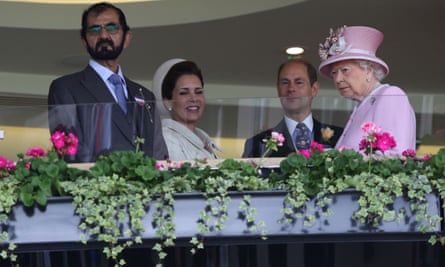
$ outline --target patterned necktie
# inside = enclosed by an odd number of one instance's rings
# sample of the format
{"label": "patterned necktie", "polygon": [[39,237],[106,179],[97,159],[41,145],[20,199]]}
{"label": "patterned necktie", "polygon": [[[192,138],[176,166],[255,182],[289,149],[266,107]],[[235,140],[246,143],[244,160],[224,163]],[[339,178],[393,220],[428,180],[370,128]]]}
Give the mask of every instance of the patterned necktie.
{"label": "patterned necktie", "polygon": [[295,143],[296,147],[298,150],[305,149],[309,149],[311,141],[310,132],[310,131],[307,126],[303,123],[299,123],[296,127],[296,138]]}
{"label": "patterned necktie", "polygon": [[126,99],[125,98],[124,89],[122,81],[119,75],[115,74],[113,74],[107,79],[114,85],[114,89],[116,97],[117,97],[117,101],[119,105],[124,112],[125,113],[127,113]]}

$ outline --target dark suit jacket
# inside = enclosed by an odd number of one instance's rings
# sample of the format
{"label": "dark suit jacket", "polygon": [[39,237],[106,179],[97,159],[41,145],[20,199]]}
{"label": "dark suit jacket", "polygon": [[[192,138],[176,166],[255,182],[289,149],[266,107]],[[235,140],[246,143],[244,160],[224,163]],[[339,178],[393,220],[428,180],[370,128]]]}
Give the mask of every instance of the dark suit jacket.
{"label": "dark suit jacket", "polygon": [[[169,155],[162,134],[160,118],[156,108],[154,94],[142,86],[125,77],[128,91],[127,114],[122,111],[116,102],[103,81],[93,68],[87,66],[83,71],[71,74],[58,78],[51,83],[48,97],[49,121],[50,132],[52,133],[57,130],[71,130],[79,137],[79,143],[77,155],[66,159],[71,162],[94,162],[98,156],[118,150],[130,150],[135,151],[136,147],[135,142],[136,137],[144,138],[145,143],[139,147],[148,156],[163,160]],[[135,101],[136,97],[139,101]]]}
{"label": "dark suit jacket", "polygon": [[[266,130],[246,140],[242,157],[261,157],[264,153],[266,149],[263,141],[261,140],[270,138],[272,131],[281,132],[285,138],[285,142],[282,147],[278,147],[278,151],[273,151],[265,157],[287,157],[291,153],[296,152],[293,145],[291,132],[290,134],[288,130],[284,118],[273,128]],[[313,128],[313,137],[315,142],[322,144],[327,148],[333,148],[343,132],[343,128],[331,125],[321,123],[317,120],[313,119],[314,123]],[[321,129],[327,127],[331,128],[334,132],[333,137],[327,142],[322,139]]]}

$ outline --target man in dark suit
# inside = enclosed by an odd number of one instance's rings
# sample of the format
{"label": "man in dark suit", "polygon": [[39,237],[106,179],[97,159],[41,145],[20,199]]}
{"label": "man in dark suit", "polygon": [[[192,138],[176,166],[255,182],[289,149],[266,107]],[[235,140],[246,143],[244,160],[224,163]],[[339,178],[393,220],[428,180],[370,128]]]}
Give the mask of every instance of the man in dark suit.
{"label": "man in dark suit", "polygon": [[[307,127],[310,140],[322,144],[327,148],[332,148],[340,137],[343,129],[334,125],[324,124],[312,117],[312,113],[311,108],[312,100],[317,94],[319,89],[319,85],[317,77],[317,71],[311,63],[303,59],[293,59],[281,64],[278,71],[277,86],[277,91],[284,113],[284,118],[273,128],[262,132],[246,140],[242,157],[262,157],[266,149],[263,140],[270,137],[272,131],[281,132],[285,138],[284,146],[278,147],[278,151],[272,151],[265,157],[285,157],[289,154],[301,149],[296,142],[299,132],[295,130],[299,124],[303,124]],[[306,145],[305,149],[309,148]]]}
{"label": "man in dark suit", "polygon": [[109,3],[98,3],[85,10],[82,17],[81,42],[90,55],[90,60],[88,65],[84,70],[58,78],[51,83],[48,97],[49,113],[49,124],[51,133],[57,130],[73,131],[79,138],[79,143],[77,155],[66,160],[73,162],[94,162],[99,155],[103,155],[118,150],[136,150],[136,138],[144,139],[144,143],[140,145],[140,150],[144,151],[146,155],[162,160],[168,157],[167,149],[162,135],[160,118],[156,108],[154,94],[142,86],[125,77],[119,64],[119,57],[122,51],[129,45],[132,36],[123,11]]}
{"label": "man in dark suit", "polygon": [[[78,136],[79,141],[77,155],[66,159],[71,162],[94,162],[99,155],[105,155],[118,150],[128,150],[135,151],[137,147],[136,138],[145,139],[138,149],[148,156],[164,160],[169,156],[162,133],[160,118],[156,108],[154,94],[142,86],[125,77],[119,62],[119,57],[123,50],[129,45],[132,35],[123,11],[112,4],[103,2],[91,5],[82,15],[81,42],[90,55],[89,65],[81,71],[58,78],[51,83],[48,97],[49,113],[49,124],[51,133],[58,130],[71,131]],[[151,265],[151,255],[148,248],[142,249],[129,249],[125,251],[123,256],[127,262],[127,266],[138,266],[142,264]],[[113,265],[112,263],[101,264],[104,256],[99,250],[91,250],[89,266],[95,267]]]}
{"label": "man in dark suit", "polygon": [[[317,71],[311,63],[303,59],[293,59],[281,64],[278,70],[277,87],[277,91],[284,113],[284,118],[273,128],[262,132],[246,140],[242,157],[261,157],[266,150],[264,140],[270,138],[272,130],[283,134],[285,138],[285,143],[275,151],[269,152],[265,157],[285,157],[301,149],[308,149],[311,141],[323,144],[325,148],[333,148],[342,133],[343,128],[323,123],[313,118],[311,108],[312,100],[317,94],[319,89],[319,85],[317,77]],[[304,244],[304,260],[305,266],[316,267],[329,267],[334,266],[334,249],[332,244]],[[287,252],[297,248],[281,244],[273,244],[268,246],[269,258],[269,263],[272,267],[290,266],[287,261]],[[245,248],[248,259],[241,257],[240,262],[246,266],[245,262],[253,262],[252,266],[256,266],[255,258],[257,253],[253,246],[249,248]],[[299,124],[303,124],[307,131],[307,141],[304,145],[299,144],[299,140],[301,132],[297,129]]]}

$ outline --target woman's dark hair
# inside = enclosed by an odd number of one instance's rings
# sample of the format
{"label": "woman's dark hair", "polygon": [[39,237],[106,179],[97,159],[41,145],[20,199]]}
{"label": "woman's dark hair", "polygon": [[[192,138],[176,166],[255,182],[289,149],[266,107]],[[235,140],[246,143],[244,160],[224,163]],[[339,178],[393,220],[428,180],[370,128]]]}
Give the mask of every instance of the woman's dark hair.
{"label": "woman's dark hair", "polygon": [[122,10],[119,8],[110,3],[104,2],[100,2],[102,3],[97,3],[91,6],[86,10],[83,12],[82,19],[82,26],[81,31],[80,33],[82,38],[85,39],[86,37],[86,33],[88,25],[87,24],[87,20],[90,13],[92,13],[96,16],[109,9],[113,9],[114,10],[118,13],[119,17],[119,22],[123,30],[124,34],[125,35],[130,29],[130,28],[127,24],[126,18]]}
{"label": "woman's dark hair", "polygon": [[203,79],[201,71],[198,66],[194,62],[190,61],[184,61],[174,64],[170,69],[165,76],[164,80],[162,82],[162,98],[170,100],[172,99],[172,93],[177,81],[181,76],[186,75],[196,75],[200,80],[203,87],[204,85]]}

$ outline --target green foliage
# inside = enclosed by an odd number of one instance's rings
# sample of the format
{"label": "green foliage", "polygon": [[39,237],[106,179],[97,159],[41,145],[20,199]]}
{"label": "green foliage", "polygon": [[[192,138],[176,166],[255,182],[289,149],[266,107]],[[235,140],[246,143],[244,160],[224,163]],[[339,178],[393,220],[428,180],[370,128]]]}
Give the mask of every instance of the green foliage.
{"label": "green foliage", "polygon": [[[303,191],[310,197],[314,196],[324,188],[324,179],[327,179],[330,184],[331,184],[338,179],[342,179],[367,170],[367,163],[363,160],[363,156],[360,154],[351,150],[344,150],[340,152],[337,150],[330,150],[326,152],[321,152],[317,151],[312,153],[310,158],[306,158],[305,156],[298,154],[292,154],[282,161],[280,165],[281,173],[273,177],[276,183],[288,183],[290,175],[302,183]],[[353,181],[348,180],[349,185],[353,187]],[[340,183],[341,181],[336,181]]]}
{"label": "green foliage", "polygon": [[9,241],[8,247],[3,247],[0,253],[0,257],[4,259],[9,259],[13,264],[17,257],[13,252],[16,247],[14,243],[9,240],[9,233],[2,229],[8,229],[7,225],[9,220],[9,215],[13,206],[20,202],[26,207],[32,207],[36,204],[43,207],[46,206],[48,197],[55,196],[59,196],[64,194],[60,186],[60,181],[67,179],[73,174],[82,171],[76,170],[71,170],[67,165],[65,161],[61,160],[55,151],[50,151],[47,156],[37,157],[27,157],[22,154],[18,154],[18,159],[14,169],[8,172],[4,177],[0,179],[0,224],[1,228],[0,241]]}
{"label": "green foliage", "polygon": [[[403,216],[405,211],[401,210],[394,210],[393,204],[396,197],[402,197],[411,201],[411,212],[416,215],[419,222],[419,230],[424,232],[432,231],[441,219],[428,214],[427,209],[426,195],[435,191],[440,192],[441,197],[445,197],[445,149],[443,149],[426,161],[419,159],[407,157],[375,157],[364,159],[360,153],[350,150],[339,151],[335,150],[330,150],[326,152],[313,151],[308,159],[304,155],[294,154],[290,155],[280,164],[281,174],[274,174],[271,178],[275,185],[273,186],[288,190],[284,205],[282,223],[292,225],[301,217],[307,226],[312,226],[314,219],[314,215],[317,210],[321,211],[325,214],[329,214],[328,207],[330,202],[329,195],[341,192],[348,189],[360,192],[359,207],[352,218],[372,227],[376,227],[384,221],[399,219]],[[314,200],[317,206],[315,210],[307,206],[309,200]]]}
{"label": "green foliage", "polygon": [[146,229],[142,223],[142,219],[146,214],[146,210],[151,200],[151,195],[148,190],[144,187],[134,183],[130,183],[123,177],[117,174],[113,174],[112,176],[80,177],[74,181],[66,181],[62,183],[63,188],[73,197],[73,203],[76,207],[76,212],[81,218],[81,223],[79,227],[86,233],[82,237],[83,242],[91,240],[103,241],[105,245],[104,252],[106,256],[114,261],[116,266],[121,266],[125,264],[125,261],[119,258],[120,253],[126,248],[131,246],[136,243],[142,243],[141,234]]}
{"label": "green foliage", "polygon": [[60,196],[65,194],[60,186],[60,182],[64,180],[69,180],[73,177],[77,177],[83,171],[73,168],[69,168],[66,162],[60,159],[60,156],[54,151],[50,151],[46,157],[26,157],[22,154],[18,154],[18,159],[15,171],[11,173],[11,179],[15,179],[17,183],[17,193],[21,202],[27,207],[32,207],[35,203],[41,206],[45,206],[47,203],[47,198],[53,196]]}
{"label": "green foliage", "polygon": [[445,175],[445,149],[441,149],[437,154],[433,155],[430,159],[425,162],[425,168],[429,170],[430,171],[430,175],[432,179],[437,180],[442,179]]}
{"label": "green foliage", "polygon": [[[358,207],[351,219],[375,228],[385,221],[402,219],[407,210],[394,210],[394,200],[401,197],[410,202],[410,212],[415,215],[420,231],[431,232],[441,219],[428,214],[427,195],[436,192],[445,199],[445,148],[428,160],[406,157],[377,157],[365,158],[359,153],[349,150],[312,151],[310,158],[297,154],[292,154],[282,161],[279,170],[275,170],[266,178],[260,177],[263,168],[250,162],[231,159],[223,160],[214,168],[201,161],[179,164],[166,161],[162,167],[154,159],[146,157],[141,152],[117,151],[99,158],[89,171],[83,171],[69,166],[53,152],[46,157],[26,157],[20,155],[16,170],[0,180],[0,222],[6,226],[8,222],[8,215],[15,204],[20,200],[25,206],[46,205],[48,197],[62,195],[72,196],[77,215],[81,216],[82,241],[94,240],[104,242],[104,252],[118,267],[126,264],[119,256],[123,250],[141,242],[145,227],[142,223],[148,209],[153,209],[152,226],[158,239],[152,249],[157,252],[160,266],[167,255],[165,248],[175,245],[176,231],[174,207],[176,193],[199,193],[205,203],[203,210],[197,211],[197,234],[191,239],[192,253],[204,247],[206,236],[223,230],[228,215],[228,205],[232,200],[230,192],[243,192],[237,215],[246,225],[245,233],[259,232],[266,239],[265,223],[256,219],[256,209],[251,204],[250,191],[273,190],[283,190],[287,192],[283,203],[281,223],[285,226],[291,226],[302,219],[306,227],[312,226],[317,216],[329,216],[332,195],[348,190],[359,193]],[[438,234],[431,237],[430,242],[445,243],[445,237]],[[0,256],[14,258],[12,251],[4,248]],[[8,233],[2,232],[0,241],[8,241]]]}
{"label": "green foliage", "polygon": [[[0,238],[0,243],[9,242],[9,235],[6,227],[8,223],[9,219],[8,215],[9,215],[12,209],[16,204],[18,200],[18,196],[16,193],[18,186],[18,181],[10,177],[0,179],[0,231],[1,229]],[[14,243],[10,242],[10,245],[6,247],[2,246],[0,253],[0,258],[5,260],[9,258],[12,263],[16,262],[17,256],[13,253],[15,248]]]}
{"label": "green foliage", "polygon": [[144,183],[146,187],[151,187],[162,182],[158,179],[162,176],[159,171],[154,168],[156,161],[153,159],[144,156],[143,152],[116,151],[107,156],[100,156],[99,158],[91,169],[91,175],[95,177],[104,176],[110,176],[117,173],[128,181],[135,181]]}

